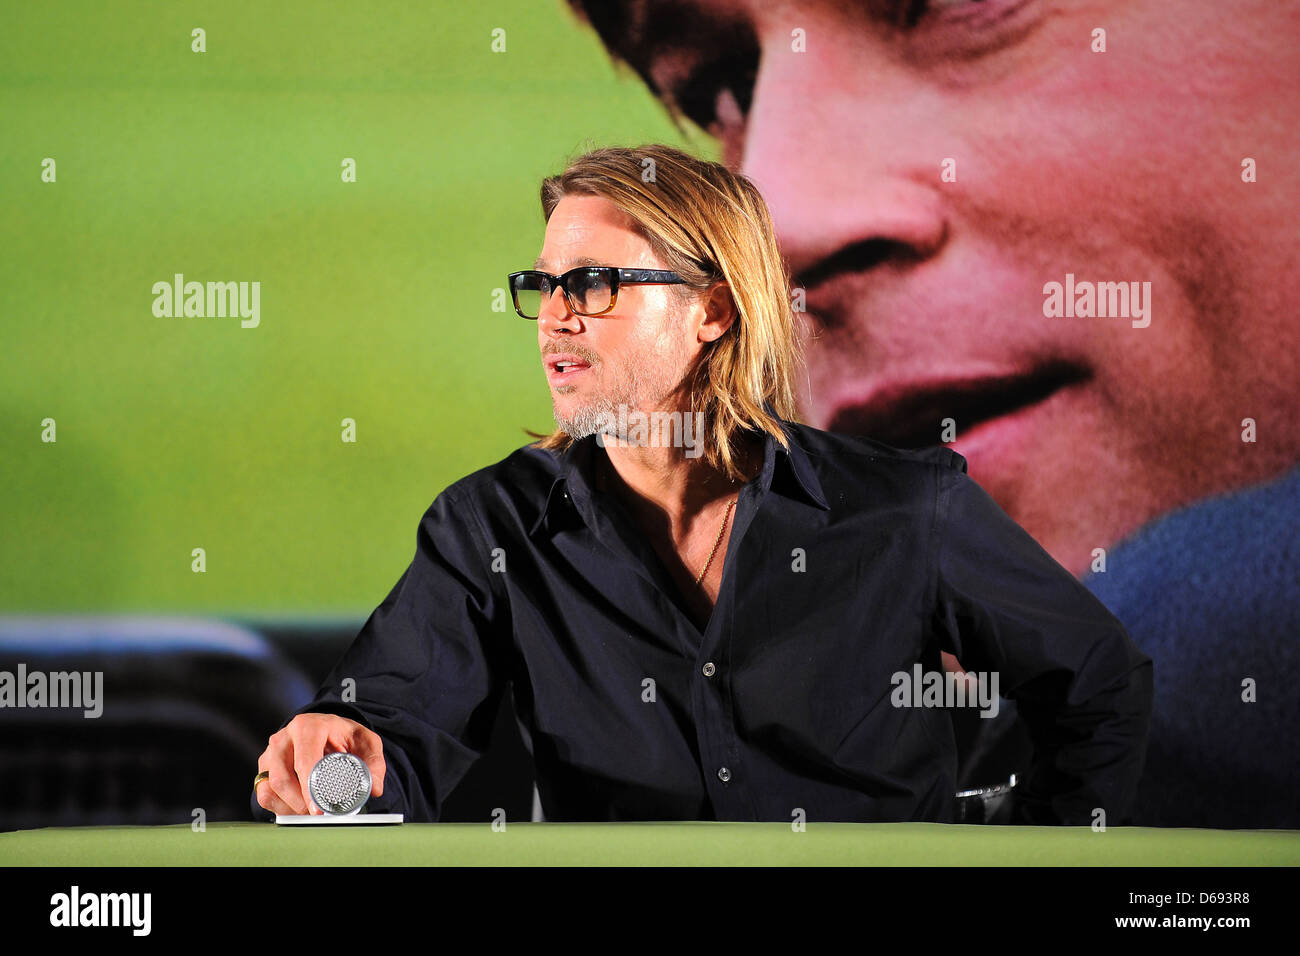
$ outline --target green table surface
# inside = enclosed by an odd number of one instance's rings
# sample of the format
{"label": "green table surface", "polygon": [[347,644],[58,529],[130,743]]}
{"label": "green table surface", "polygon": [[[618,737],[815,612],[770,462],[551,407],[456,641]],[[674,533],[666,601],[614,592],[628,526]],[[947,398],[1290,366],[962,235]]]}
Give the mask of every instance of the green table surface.
{"label": "green table surface", "polygon": [[887,824],[809,823],[801,833],[784,823],[509,823],[500,831],[488,824],[410,824],[382,827],[293,827],[251,823],[210,823],[203,832],[189,826],[56,828],[0,833],[0,866],[494,865],[852,865],[1217,866],[1300,865],[1300,831],[1113,828],[1101,833],[1085,828],[971,826],[919,823]]}

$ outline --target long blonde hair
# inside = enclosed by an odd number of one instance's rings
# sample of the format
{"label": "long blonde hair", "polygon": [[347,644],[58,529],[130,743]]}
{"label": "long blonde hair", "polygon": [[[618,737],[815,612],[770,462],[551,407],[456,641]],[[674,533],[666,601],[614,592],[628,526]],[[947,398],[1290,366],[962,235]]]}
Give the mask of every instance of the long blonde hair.
{"label": "long blonde hair", "polygon": [[[736,460],[742,431],[756,430],[769,433],[785,448],[789,445],[777,417],[798,422],[794,378],[803,361],[791,303],[788,270],[779,250],[766,203],[752,182],[721,164],[696,158],[668,145],[648,144],[638,147],[601,147],[572,159],[563,172],[542,180],[541,205],[547,222],[561,199],[572,194],[604,197],[633,220],[663,263],[687,281],[677,288],[684,299],[726,282],[738,317],[723,335],[706,345],[688,386],[691,412],[703,412],[705,425],[704,456],[710,465],[737,479],[744,479]],[[535,445],[558,452],[570,446],[573,438],[558,428]]]}

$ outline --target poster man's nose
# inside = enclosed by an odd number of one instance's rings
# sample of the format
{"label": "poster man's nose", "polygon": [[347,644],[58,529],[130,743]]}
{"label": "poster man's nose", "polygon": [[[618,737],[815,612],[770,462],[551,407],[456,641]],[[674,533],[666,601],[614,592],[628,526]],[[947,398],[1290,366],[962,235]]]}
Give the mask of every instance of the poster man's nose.
{"label": "poster man's nose", "polygon": [[772,34],[766,39],[739,155],[740,170],[755,182],[768,204],[779,240],[796,279],[842,250],[866,242],[878,261],[900,256],[914,259],[933,255],[948,234],[940,174],[945,138],[942,116],[928,110],[914,80],[904,68],[891,64],[883,51],[862,31],[821,31],[814,34],[815,47],[801,54],[791,52],[788,32]]}

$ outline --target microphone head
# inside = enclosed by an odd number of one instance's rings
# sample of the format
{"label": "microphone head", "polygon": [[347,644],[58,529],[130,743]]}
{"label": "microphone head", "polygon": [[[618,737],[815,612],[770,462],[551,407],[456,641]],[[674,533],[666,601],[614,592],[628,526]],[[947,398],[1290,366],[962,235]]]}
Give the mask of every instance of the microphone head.
{"label": "microphone head", "polygon": [[368,767],[364,761],[350,753],[337,752],[324,755],[313,768],[309,777],[308,787],[311,798],[324,814],[345,815],[356,814],[361,810],[370,794],[372,783]]}

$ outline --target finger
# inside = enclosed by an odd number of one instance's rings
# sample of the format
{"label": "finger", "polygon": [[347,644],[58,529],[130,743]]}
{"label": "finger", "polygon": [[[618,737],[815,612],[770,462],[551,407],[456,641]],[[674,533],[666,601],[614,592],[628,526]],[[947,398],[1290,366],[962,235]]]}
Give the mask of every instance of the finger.
{"label": "finger", "polygon": [[361,725],[354,722],[342,737],[333,743],[341,749],[361,759],[367,764],[372,780],[371,796],[380,796],[383,792],[383,784],[386,772],[386,765],[383,755],[382,739],[378,735]]}
{"label": "finger", "polygon": [[259,805],[268,811],[278,815],[295,815],[295,811],[290,807],[276,794],[268,780],[259,785],[257,797]]}
{"label": "finger", "polygon": [[328,731],[321,727],[318,722],[313,721],[302,724],[293,738],[293,762],[300,785],[300,798],[307,814],[323,813],[310,798],[309,785],[311,771],[324,755],[328,737]]}
{"label": "finger", "polygon": [[[255,786],[255,795],[258,803],[263,809],[276,814],[288,815],[293,813],[292,809],[277,795],[268,776]],[[270,746],[259,759],[259,772],[269,772],[268,767],[274,764]]]}
{"label": "finger", "polygon": [[302,788],[293,768],[293,740],[289,734],[273,737],[268,751],[266,768],[271,775],[267,782],[276,797],[287,806],[289,813],[299,815],[307,813],[306,805],[302,799]]}

